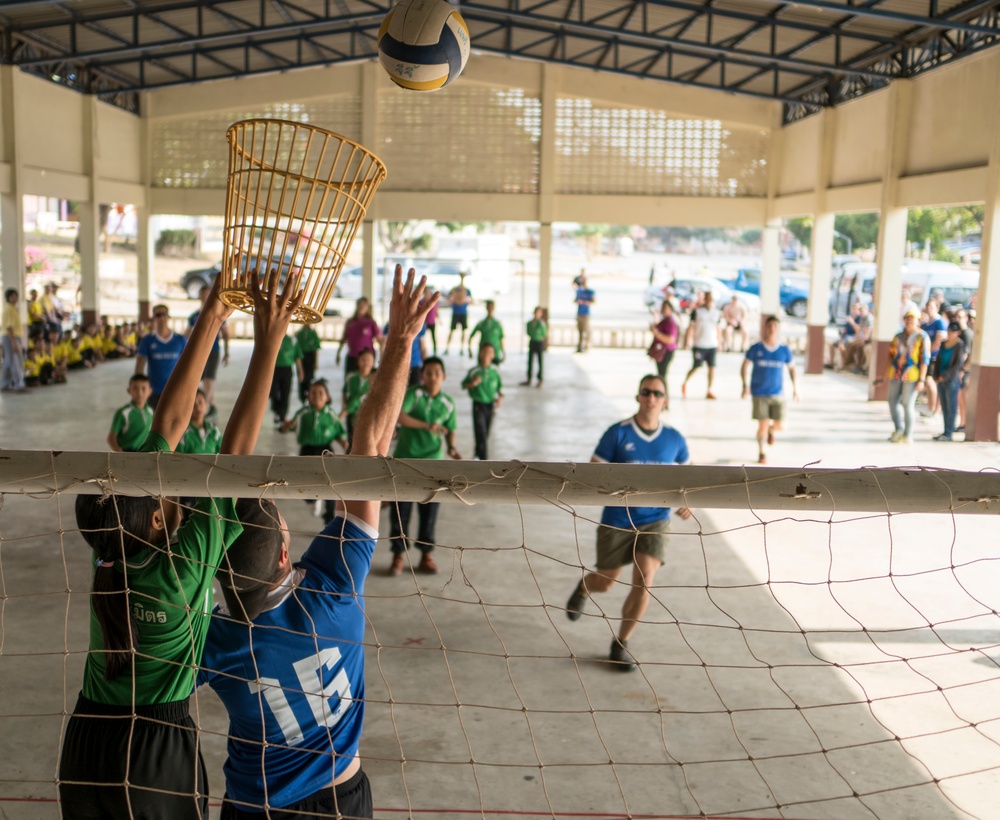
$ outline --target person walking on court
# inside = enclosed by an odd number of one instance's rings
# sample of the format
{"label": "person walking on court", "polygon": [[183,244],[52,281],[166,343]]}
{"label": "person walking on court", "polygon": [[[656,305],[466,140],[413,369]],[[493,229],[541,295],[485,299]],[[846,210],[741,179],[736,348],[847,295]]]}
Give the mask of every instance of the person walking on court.
{"label": "person walking on court", "polygon": [[675,317],[673,306],[669,299],[664,299],[661,308],[661,314],[658,322],[651,323],[650,327],[654,340],[648,351],[648,355],[655,361],[658,376],[663,380],[667,400],[666,405],[669,408],[669,392],[667,378],[667,373],[676,349],[679,335],[679,326]]}
{"label": "person walking on court", "polygon": [[576,319],[578,334],[578,344],[576,352],[581,353],[589,350],[590,342],[590,329],[591,307],[596,299],[594,291],[588,287],[585,272],[581,270],[581,273],[573,280],[576,287],[574,300],[577,306],[577,314]]}
{"label": "person walking on court", "polygon": [[[799,400],[797,377],[790,348],[780,342],[780,319],[772,314],[765,319],[764,338],[750,347],[746,354],[741,368],[742,398],[752,395],[752,418],[758,422],[756,437],[759,452],[758,463],[766,463],[765,444],[774,445],[775,433],[783,429],[786,404],[784,398],[784,368],[788,368],[793,387],[793,399]],[[752,365],[749,384],[746,378]]]}
{"label": "person walking on court", "polygon": [[7,392],[27,393],[28,391],[24,381],[24,351],[25,347],[24,328],[17,306],[18,298],[18,291],[12,288],[6,290],[2,316],[2,373],[2,391]]}
{"label": "person walking on court", "polygon": [[476,324],[469,336],[468,349],[470,358],[473,357],[473,338],[478,335],[480,339],[480,346],[488,344],[492,346],[494,351],[494,358],[497,364],[502,363],[505,357],[503,341],[504,337],[503,328],[499,320],[495,318],[495,302],[488,299],[485,303],[487,316]]}
{"label": "person walking on court", "polygon": [[140,340],[137,349],[135,374],[148,374],[152,391],[148,401],[149,406],[154,410],[171,374],[176,366],[186,342],[185,337],[172,331],[169,322],[169,311],[166,305],[160,304],[153,307],[153,330]]}
{"label": "person walking on court", "polygon": [[[617,671],[630,672],[637,667],[628,643],[647,608],[655,574],[664,562],[671,511],[664,507],[605,507],[597,533],[597,570],[586,573],[568,600],[565,613],[571,621],[577,621],[582,615],[588,598],[594,593],[606,592],[616,583],[624,567],[631,565],[633,569],[630,589],[624,603],[618,633],[612,641],[609,658]],[[647,375],[641,379],[636,399],[640,408],[635,415],[610,427],[603,435],[590,461],[609,463],[684,464],[689,461],[688,445],[680,432],[662,422],[661,417],[667,403],[664,381],[658,375]],[[691,511],[680,507],[676,512],[683,520],[691,517]]]}
{"label": "person walking on court", "polygon": [[445,355],[449,354],[452,338],[456,329],[460,327],[459,356],[466,345],[466,334],[468,326],[468,310],[473,301],[471,293],[465,285],[465,273],[460,275],[459,283],[446,295],[452,311],[449,332],[445,347]]}
{"label": "person walking on court", "polygon": [[721,313],[714,303],[714,297],[711,291],[706,291],[703,303],[692,311],[691,320],[687,332],[689,345],[692,349],[693,363],[683,382],[681,391],[683,397],[687,398],[687,384],[696,371],[704,364],[707,368],[707,386],[706,399],[717,399],[712,390],[717,356],[721,332],[720,325]]}
{"label": "person walking on court", "polygon": [[487,460],[488,442],[495,409],[499,409],[503,401],[502,382],[499,371],[493,366],[494,349],[492,343],[486,342],[479,349],[478,365],[470,369],[462,383],[463,389],[467,390],[473,403],[472,410],[476,459]]}
{"label": "person walking on court", "polygon": [[545,309],[539,306],[535,308],[533,317],[527,324],[527,333],[529,340],[529,344],[527,368],[527,377],[525,381],[521,382],[521,386],[530,386],[533,374],[533,363],[537,358],[538,376],[536,387],[541,388],[543,384],[543,362],[548,334],[548,328],[545,319]]}

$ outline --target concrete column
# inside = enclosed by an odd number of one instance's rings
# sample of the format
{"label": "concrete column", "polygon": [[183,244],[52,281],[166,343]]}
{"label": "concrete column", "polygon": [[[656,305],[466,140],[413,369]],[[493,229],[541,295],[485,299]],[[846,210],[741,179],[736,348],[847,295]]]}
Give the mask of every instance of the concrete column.
{"label": "concrete column", "polygon": [[883,380],[891,341],[899,329],[899,312],[902,283],[902,268],[906,245],[907,210],[898,206],[898,181],[903,171],[911,125],[912,87],[909,80],[899,80],[890,85],[889,117],[876,262],[877,266],[874,299],[874,321],[869,368],[869,400],[885,400],[889,388]]}
{"label": "concrete column", "polygon": [[781,220],[770,220],[764,227],[762,234],[762,265],[760,289],[761,309],[761,330],[762,334],[765,317],[770,314],[780,315],[781,310],[780,299],[781,269],[780,240]]}
{"label": "concrete column", "polygon": [[148,206],[136,209],[137,219],[137,314],[139,319],[145,321],[149,320],[152,302],[155,249],[155,239],[152,227],[152,215]]}
{"label": "concrete column", "polygon": [[812,259],[809,291],[810,295],[807,316],[807,341],[805,370],[806,374],[818,374],[823,372],[825,351],[825,331],[828,320],[828,302],[830,285],[834,232],[834,213],[816,213],[812,230],[810,254]]}
{"label": "concrete column", "polygon": [[375,297],[375,251],[376,237],[375,224],[373,220],[367,219],[362,222],[361,230],[363,246],[362,253],[362,293],[368,298],[373,310],[376,304]]}
{"label": "concrete column", "polygon": [[969,388],[966,401],[966,440],[985,441],[1000,441],[1000,99],[994,95],[992,141],[989,162],[980,272],[980,285],[977,298],[975,336],[973,346]]}
{"label": "concrete column", "polygon": [[81,272],[81,322],[84,327],[96,320],[100,312],[98,287],[100,232],[99,205],[92,201],[79,203],[79,237]]}
{"label": "concrete column", "polygon": [[19,304],[23,319],[26,318],[27,295],[25,291],[25,275],[23,221],[23,200],[20,187],[20,165],[17,142],[17,126],[19,121],[15,113],[14,95],[15,91],[14,73],[20,69],[12,65],[2,65],[0,69],[0,121],[3,125],[3,131],[0,135],[6,157],[11,167],[9,187],[0,193],[0,273],[4,290],[14,288],[18,290],[20,299]]}
{"label": "concrete column", "polygon": [[552,254],[552,228],[551,223],[542,223],[539,228],[539,293],[538,304],[547,310],[550,306],[551,300]]}

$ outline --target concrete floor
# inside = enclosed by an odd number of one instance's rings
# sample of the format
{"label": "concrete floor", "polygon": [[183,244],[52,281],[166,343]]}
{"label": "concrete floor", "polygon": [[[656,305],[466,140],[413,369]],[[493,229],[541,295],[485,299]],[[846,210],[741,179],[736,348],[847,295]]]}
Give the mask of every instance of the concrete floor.
{"label": "concrete floor", "polygon": [[[631,642],[642,667],[632,676],[611,671],[603,661],[625,593],[618,588],[590,604],[586,617],[572,625],[561,610],[583,567],[592,564],[596,508],[446,505],[439,516],[439,576],[386,577],[388,550],[380,544],[369,586],[368,716],[361,750],[373,785],[377,817],[670,817],[907,818],[996,817],[1000,788],[1000,574],[992,516],[854,515],[846,511],[820,521],[755,511],[697,511],[693,520],[678,523],[647,617]],[[7,495],[0,513],[0,693],[0,818],[56,818],[54,778],[64,715],[76,701],[85,650],[89,560],[72,520],[72,495],[50,500]],[[641,351],[593,351],[585,355],[551,352],[544,390],[521,388],[523,357],[504,365],[508,399],[495,421],[490,457],[585,462],[606,426],[634,411],[635,384],[651,367]],[[1000,465],[997,445],[934,443],[941,420],[919,424],[913,445],[890,445],[887,408],[864,401],[864,384],[851,376],[828,373],[803,379],[803,402],[791,408],[789,429],[772,452],[771,465],[867,466],[920,465],[994,472]],[[26,396],[0,396],[0,446],[13,448],[102,450],[113,409],[123,403],[130,363],[119,361]],[[704,375],[696,375],[687,401],[678,392],[690,355],[681,352],[671,372],[671,423],[686,434],[696,464],[753,464],[757,458],[748,402],[738,400],[738,355],[722,356],[714,402],[704,401]],[[202,728],[213,794],[221,794],[226,718],[213,694],[199,691],[194,707]],[[318,523],[303,503],[283,502],[298,551],[306,546]],[[250,346],[236,343],[233,362],[220,379],[220,408],[231,406]],[[294,439],[266,429],[257,452],[293,453]],[[464,454],[472,454],[471,413],[462,397],[459,442]],[[446,390],[455,394],[469,360],[451,355]],[[332,350],[322,351],[320,371],[340,385]]]}

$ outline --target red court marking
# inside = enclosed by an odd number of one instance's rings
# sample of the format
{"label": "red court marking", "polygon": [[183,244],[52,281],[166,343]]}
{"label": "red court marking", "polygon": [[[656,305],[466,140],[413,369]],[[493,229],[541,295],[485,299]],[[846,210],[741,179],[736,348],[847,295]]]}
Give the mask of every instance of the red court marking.
{"label": "red court marking", "polygon": [[404,646],[415,644],[418,645],[422,645],[425,638],[421,637],[419,638],[405,638]]}

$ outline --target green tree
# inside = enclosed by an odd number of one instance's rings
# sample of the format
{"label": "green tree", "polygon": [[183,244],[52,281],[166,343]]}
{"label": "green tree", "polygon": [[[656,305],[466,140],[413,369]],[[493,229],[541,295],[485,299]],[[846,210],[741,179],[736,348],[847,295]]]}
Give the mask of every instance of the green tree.
{"label": "green tree", "polygon": [[879,212],[865,212],[863,213],[853,213],[837,214],[834,223],[835,230],[839,233],[850,238],[853,251],[863,248],[870,248],[875,246],[878,238],[879,222]]}
{"label": "green tree", "polygon": [[383,221],[380,236],[386,252],[391,255],[396,255],[408,252],[426,249],[430,245],[431,239],[430,235],[420,231],[419,222],[413,220],[405,222],[397,221]]}
{"label": "green tree", "polygon": [[797,240],[804,246],[809,246],[811,243],[811,233],[813,221],[812,217],[799,217],[785,220],[785,229]]}
{"label": "green tree", "polygon": [[908,211],[907,232],[907,240],[921,248],[929,246],[930,258],[945,261],[959,261],[957,255],[945,246],[945,242],[957,239],[971,233],[981,232],[984,213],[984,207],[980,205],[965,205],[945,208],[913,208]]}

